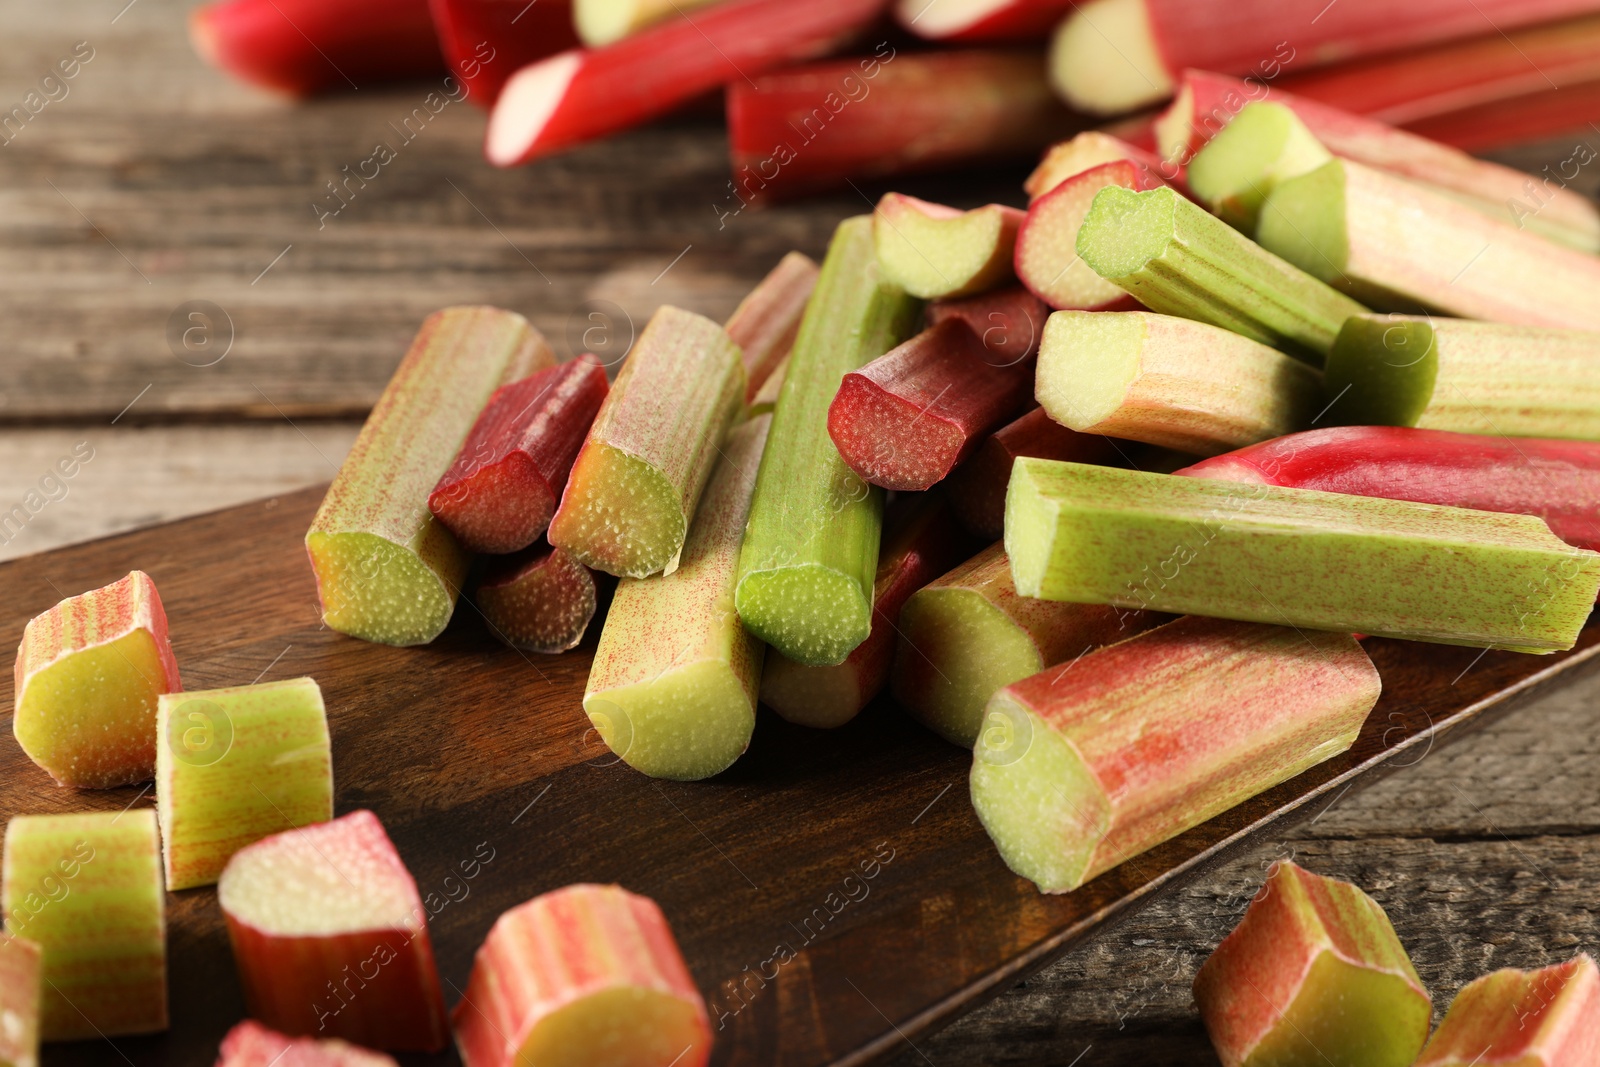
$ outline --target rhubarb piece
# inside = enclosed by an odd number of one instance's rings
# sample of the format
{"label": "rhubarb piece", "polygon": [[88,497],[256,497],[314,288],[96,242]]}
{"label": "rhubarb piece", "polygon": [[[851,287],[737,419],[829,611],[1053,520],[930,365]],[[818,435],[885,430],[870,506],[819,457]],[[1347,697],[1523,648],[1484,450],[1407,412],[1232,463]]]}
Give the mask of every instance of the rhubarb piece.
{"label": "rhubarb piece", "polygon": [[273,833],[333,818],[333,788],[330,740],[321,691],[311,678],[302,678],[222,689],[161,696],[157,720],[156,792],[167,887],[173,891],[215,883],[232,855],[241,848]]}
{"label": "rhubarb piece", "polygon": [[1007,500],[1005,541],[1017,589],[1024,595],[1401,638],[1542,653],[1572,648],[1600,588],[1600,554],[1567,547],[1537,518],[1263,485],[1241,486],[1209,480],[1023,458],[1016,461]]}
{"label": "rhubarb piece", "polygon": [[646,326],[588,432],[548,532],[548,540],[587,566],[621,577],[640,577],[675,570],[699,497],[710,475],[729,424],[741,410],[746,388],[740,351],[720,326],[701,316],[663,305]]}
{"label": "rhubarb piece", "polygon": [[746,402],[752,402],[770,377],[788,356],[798,332],[800,322],[816,283],[818,267],[810,258],[798,252],[789,252],[739,305],[724,327],[729,336],[741,349],[746,375]]}
{"label": "rhubarb piece", "polygon": [[220,876],[217,891],[250,1015],[289,1035],[326,1035],[381,1049],[438,1051],[448,1042],[448,1026],[423,907],[415,883],[377,818],[370,811],[358,810],[339,818],[267,837],[236,852]]}
{"label": "rhubarb piece", "polygon": [[1096,195],[1078,237],[1077,252],[1097,274],[1120,287],[1151,310],[1210,323],[1266,344],[1325,356],[1346,317],[1367,310],[1353,300],[1263,248],[1167,188],[1138,192],[1109,186]]}
{"label": "rhubarb piece", "polygon": [[288,1037],[250,1020],[245,1020],[232,1028],[222,1040],[216,1067],[397,1067],[394,1059],[386,1055],[370,1051],[337,1039],[321,1040]]}
{"label": "rhubarb piece", "polygon": [[117,582],[62,601],[27,623],[15,663],[13,733],[24,752],[60,785],[84,788],[109,788],[150,779],[156,762],[156,705],[159,694],[182,691],[179,671],[168,637],[167,620],[154,581],[142,571],[133,571]]}
{"label": "rhubarb piece", "polygon": [[928,305],[925,314],[927,326],[932,329],[947,319],[960,319],[977,335],[990,354],[990,359],[1000,365],[1018,364],[1033,357],[1036,353],[1049,312],[1045,304],[1023,287],[1019,286],[971,297],[935,302]]}
{"label": "rhubarb piece", "polygon": [[812,0],[798,8],[788,0],[730,0],[692,15],[681,15],[601,49],[567,51],[522,68],[506,83],[491,113],[485,144],[486,158],[496,166],[511,167],[646,122],[705,92],[782,66],[827,54],[873,23],[883,0]]}
{"label": "rhubarb piece", "polygon": [[1078,134],[1069,140],[1051,147],[1025,181],[1024,188],[1034,202],[1068,179],[1108,163],[1127,162],[1140,166],[1144,170],[1156,172],[1162,162],[1155,155],[1121,138],[1103,131],[1089,130]]}
{"label": "rhubarb piece", "polygon": [[871,484],[901,491],[925,490],[942,479],[980,444],[984,437],[1027,405],[1033,381],[1033,360],[1003,365],[963,320],[948,320],[914,337],[858,370],[845,375],[828,410],[827,429],[845,464]]}
{"label": "rhubarb piece", "polygon": [[1137,303],[1122,288],[1096,274],[1078,253],[1078,240],[1083,223],[1101,189],[1112,187],[1141,191],[1161,188],[1165,185],[1149,168],[1125,159],[1098,165],[1062,181],[1031,205],[1016,244],[1015,271],[1025,287],[1054,309],[1115,310],[1136,307]]}
{"label": "rhubarb piece", "polygon": [[1416,1062],[1417,1067],[1560,1067],[1594,1062],[1600,1055],[1600,971],[1591,957],[1582,953],[1571,961],[1534,971],[1502,969],[1471,982],[1458,993],[1442,1023]]}
{"label": "rhubarb piece", "polygon": [[569,553],[542,542],[518,554],[493,561],[475,591],[474,600],[493,635],[511,647],[546,654],[565,652],[580,643],[597,609],[598,594],[595,576]]}
{"label": "rhubarb piece", "polygon": [[1072,7],[1071,0],[896,0],[895,13],[901,25],[913,33],[928,39],[958,41],[1031,40],[1044,36]]}
{"label": "rhubarb piece", "polygon": [[583,707],[604,742],[629,765],[653,777],[695,781],[725,770],[747,749],[753,730],[764,646],[744,629],[732,605],[741,544],[771,416],[760,416],[737,426],[730,434],[694,521],[680,567],[670,575],[620,581],[608,613],[586,686]]}
{"label": "rhubarb piece", "polygon": [[499,386],[554,364],[554,356],[541,334],[517,314],[490,307],[454,307],[430,314],[378,401],[317,512],[305,539],[326,624],[337,632],[389,645],[412,645],[430,642],[449,623],[469,559],[452,534],[428,511],[428,495],[449,468],[484,405]]}
{"label": "rhubarb piece", "polygon": [[828,411],[844,376],[901,343],[912,331],[920,310],[916,301],[882,276],[873,246],[871,217],[860,216],[843,221],[837,228],[793,350],[772,423],[769,447],[763,453],[740,559],[736,603],[745,627],[784,655],[806,665],[840,664],[869,634],[881,526],[883,494],[850,470],[828,434]]}
{"label": "rhubarb piece", "polygon": [[572,19],[584,44],[595,47],[611,44],[676,15],[685,15],[716,0],[572,0]]}
{"label": "rhubarb piece", "polygon": [[791,68],[730,83],[727,92],[727,113],[733,174],[727,211],[718,208],[719,216],[735,213],[751,202],[846,186],[849,182],[1031,157],[1081,124],[1059,104],[1045,79],[1043,57],[1031,52],[976,50],[904,54],[883,43],[868,57]]}
{"label": "rhubarb piece", "polygon": [[1013,683],[995,693],[986,706],[970,778],[973,806],[1008,867],[1046,893],[1065,892],[1351,747],[1381,691],[1378,673],[1353,636],[1189,616]]}
{"label": "rhubarb piece", "polygon": [[440,48],[452,73],[466,86],[470,99],[486,108],[494,104],[507,80],[521,68],[579,44],[574,25],[572,0],[448,0],[429,0]]}
{"label": "rhubarb piece", "polygon": [[1187,168],[1188,183],[1195,197],[1215,214],[1246,234],[1253,234],[1266,197],[1279,182],[1312,171],[1334,158],[1289,107],[1273,102],[1251,102],[1192,159]]}
{"label": "rhubarb piece", "polygon": [[901,611],[898,626],[899,641],[892,669],[892,690],[897,701],[926,726],[953,743],[970,749],[978,738],[985,704],[1000,688],[1101,645],[1125,639],[1163,621],[1163,616],[1096,605],[1057,603],[1019,596],[1012,582],[1010,565],[1001,544],[996,544],[912,594]]}
{"label": "rhubarb piece", "polygon": [[39,1021],[42,981],[42,953],[39,945],[27,939],[0,933],[0,1063],[8,1067],[38,1067]]}
{"label": "rhubarb piece", "polygon": [[888,193],[880,200],[874,213],[874,241],[885,278],[913,295],[925,299],[962,297],[984,292],[1011,281],[1014,244],[1024,212],[998,203],[964,211],[897,193]]}
{"label": "rhubarb piece", "polygon": [[1600,333],[1401,316],[1362,315],[1348,320],[1330,354],[1324,388],[1331,403],[1326,416],[1330,424],[1407,426],[1485,434],[1600,440]]}
{"label": "rhubarb piece", "polygon": [[849,722],[885,687],[894,653],[900,613],[908,597],[963,559],[969,548],[941,494],[924,494],[901,508],[889,508],[875,586],[871,634],[838,666],[804,666],[774,652],[767,656],[761,682],[760,700],[788,721],[813,728],[836,728]]}
{"label": "rhubarb piece", "polygon": [[[1600,110],[1600,78],[1477,106],[1409,123],[1408,128],[1420,136],[1447,144],[1463,151],[1486,153],[1566,135],[1585,128]],[[1594,158],[1592,146],[1581,140],[1569,156],[1546,163],[1540,181],[1524,189],[1524,194],[1508,207],[1520,212],[1537,207],[1549,198],[1560,198],[1559,190]]]}
{"label": "rhubarb piece", "polygon": [[429,494],[429,509],[469,551],[498,554],[514,553],[532,544],[547,530],[574,462],[609,388],[604,370],[596,361],[582,357],[499,388],[492,396],[472,428],[452,464]]}
{"label": "rhubarb piece", "polygon": [[1256,236],[1261,245],[1320,278],[1375,305],[1400,310],[1422,306],[1456,315],[1523,325],[1600,330],[1600,305],[1592,296],[1600,286],[1600,258],[1566,248],[1486,216],[1436,192],[1351,161],[1336,159],[1309,173],[1279,184],[1266,201]]}
{"label": "rhubarb piece", "polygon": [[222,0],[193,9],[189,21],[190,40],[196,52],[213,66],[247,82],[298,97],[329,90],[366,88],[378,82],[430,76],[443,67],[427,0]]}
{"label": "rhubarb piece", "polygon": [[0,905],[7,933],[37,942],[43,957],[39,1036],[42,1041],[66,1041],[158,1032],[167,1029],[166,932],[156,812],[149,808],[88,814],[14,816],[6,828]]}
{"label": "rhubarb piece", "polygon": [[1353,884],[1309,873],[1290,861],[1276,862],[1241,921],[1202,966],[1194,982],[1194,997],[1223,1067],[1255,1065],[1345,1065],[1365,1067],[1410,1067],[1427,1039],[1431,1018],[1430,998],[1381,906]]}
{"label": "rhubarb piece", "polygon": [[625,1064],[633,1067],[706,1067],[712,1039],[707,1011],[661,909],[652,901],[614,886],[576,884],[540,896],[501,915],[477,953],[467,990],[453,1015],[457,1041],[464,1067],[513,1067],[520,1064]]}
{"label": "rhubarb piece", "polygon": [[786,357],[768,376],[762,386],[750,400],[745,410],[745,418],[749,419],[762,414],[770,414],[775,410],[778,397],[787,373],[788,361]]}
{"label": "rhubarb piece", "polygon": [[1200,455],[1213,454],[1287,434],[1308,424],[1321,407],[1322,376],[1307,364],[1247,338],[1201,322],[1141,312],[1111,313],[1060,311],[1047,324],[1038,364],[1036,397],[1049,416],[1076,431],[1138,441]]}
{"label": "rhubarb piece", "polygon": [[944,484],[954,512],[965,528],[982,542],[996,542],[1002,537],[1006,491],[1015,459],[1021,455],[1085,463],[1114,464],[1123,459],[1118,444],[1098,434],[1080,434],[1057,423],[1041,408],[1036,408],[988,437],[962,465],[952,472]]}

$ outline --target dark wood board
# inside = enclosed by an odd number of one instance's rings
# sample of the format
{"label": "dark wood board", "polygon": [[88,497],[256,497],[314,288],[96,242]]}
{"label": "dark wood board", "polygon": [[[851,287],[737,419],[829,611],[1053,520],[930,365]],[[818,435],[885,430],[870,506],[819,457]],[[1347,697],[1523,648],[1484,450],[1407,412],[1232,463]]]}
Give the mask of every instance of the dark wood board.
{"label": "dark wood board", "polygon": [[[484,842],[495,858],[434,916],[432,934],[450,1001],[465,984],[474,951],[498,913],[538,893],[575,881],[617,881],[662,903],[718,1024],[715,1064],[840,1065],[876,1062],[1067,950],[1105,922],[1205,865],[1282,816],[1392,761],[1408,762],[1454,728],[1591,657],[1600,646],[1600,625],[1589,627],[1573,653],[1542,657],[1375,640],[1367,643],[1385,681],[1384,695],[1353,750],[1064,896],[1042,896],[1002,866],[965,798],[968,755],[932,737],[883,700],[839,732],[807,731],[764,713],[749,753],[731,771],[704,783],[657,783],[616,762],[590,731],[579,702],[594,640],[564,656],[530,658],[494,643],[470,607],[428,648],[392,649],[346,638],[322,627],[302,538],[321,493],[311,490],[0,565],[4,641],[17,641],[28,618],[65,596],[103,584],[138,566],[159,583],[188,690],[309,674],[324,688],[332,728],[338,813],[368,807],[381,816],[425,895],[447,896],[445,879]],[[113,1040],[130,1064],[209,1065],[219,1037],[244,1011],[213,889],[169,895],[171,1030],[162,1036]],[[60,789],[9,743],[0,746],[0,810],[6,814],[118,808],[154,802],[137,788],[98,792]],[[113,1062],[103,1042],[49,1047],[46,1065]],[[794,950],[794,959],[774,967],[779,945]],[[408,1063],[455,1063],[452,1053]]]}

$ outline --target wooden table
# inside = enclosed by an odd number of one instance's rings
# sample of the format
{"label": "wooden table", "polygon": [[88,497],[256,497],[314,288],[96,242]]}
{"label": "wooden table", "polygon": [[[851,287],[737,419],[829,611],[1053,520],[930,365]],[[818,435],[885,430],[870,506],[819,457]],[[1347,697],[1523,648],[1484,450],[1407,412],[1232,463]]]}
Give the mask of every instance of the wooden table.
{"label": "wooden table", "polygon": [[[682,119],[511,173],[480,163],[481,113],[452,103],[405,143],[395,131],[431,88],[368,89],[306,107],[284,104],[223,80],[191,55],[179,0],[88,0],[69,9],[1,0],[0,112],[8,111],[82,40],[94,51],[79,75],[0,149],[0,303],[7,326],[0,350],[0,512],[25,499],[56,459],[86,441],[94,456],[67,484],[45,483],[44,503],[19,532],[0,530],[0,560],[327,480],[425,313],[452,302],[496,303],[525,313],[566,353],[592,342],[621,346],[661,302],[722,317],[759,274],[791,247],[818,254],[838,219],[867,209],[877,187],[729,218],[724,136],[712,120]],[[1269,863],[1282,856],[1360,883],[1386,906],[1441,1009],[1462,983],[1495,966],[1539,966],[1600,947],[1593,883],[1600,870],[1600,783],[1592,672],[1362,792],[1346,795],[1272,841],[1152,904],[1039,975],[904,1054],[897,1064],[1118,1064],[1214,1062],[1188,994],[1195,968],[1236,921]],[[1020,202],[1020,171],[903,182],[908,191],[956,203]],[[335,205],[327,189],[383,141],[397,157],[319,226],[318,209]],[[1572,154],[1563,140],[1522,150],[1508,159],[1535,171]]]}

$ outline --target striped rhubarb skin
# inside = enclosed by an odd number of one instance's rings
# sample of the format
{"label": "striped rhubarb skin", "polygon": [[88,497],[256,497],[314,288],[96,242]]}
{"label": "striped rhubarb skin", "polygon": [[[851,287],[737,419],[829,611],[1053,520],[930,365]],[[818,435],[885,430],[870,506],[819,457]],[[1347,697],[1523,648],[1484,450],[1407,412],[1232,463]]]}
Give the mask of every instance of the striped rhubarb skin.
{"label": "striped rhubarb skin", "polygon": [[1122,159],[1100,164],[1063,179],[1031,204],[1016,240],[1014,269],[1026,288],[1051,308],[1096,311],[1128,310],[1140,306],[1126,291],[1095,273],[1077,253],[1077,236],[1099,190],[1112,186],[1138,191],[1168,187],[1151,168],[1138,161]]}
{"label": "striped rhubarb skin", "polygon": [[492,561],[473,597],[491,632],[500,640],[514,648],[548,654],[570,650],[581,641],[597,609],[597,586],[594,574],[565,551],[541,542],[518,554]]}
{"label": "striped rhubarb skin", "polygon": [[384,1054],[370,1051],[337,1039],[322,1040],[290,1037],[272,1030],[252,1020],[246,1020],[234,1026],[221,1041],[216,1067],[396,1067],[395,1059]]}
{"label": "striped rhubarb skin", "polygon": [[108,788],[146,780],[154,775],[156,756],[156,707],[159,694],[182,691],[178,666],[169,641],[167,619],[154,581],[143,571],[134,571],[114,583],[65,600],[27,623],[14,667],[15,710],[12,730],[24,752],[59,784],[85,788]]}
{"label": "striped rhubarb skin", "polygon": [[723,326],[729,337],[740,347],[746,372],[746,404],[752,404],[768,379],[786,359],[793,344],[819,272],[817,264],[802,253],[790,251],[741,303]]}
{"label": "striped rhubarb skin", "polygon": [[0,1063],[13,1067],[38,1067],[39,1021],[42,981],[42,950],[36,942],[8,934],[0,934]]}
{"label": "striped rhubarb skin", "polygon": [[782,66],[822,56],[845,44],[878,19],[888,0],[812,0],[797,6],[789,0],[732,0],[705,10],[681,15],[603,48],[571,50],[521,69],[505,84],[491,115],[485,142],[486,159],[496,166],[515,166],[563,149],[644,123],[707,91]]}
{"label": "striped rhubarb skin", "polygon": [[1034,356],[1038,349],[1049,310],[1039,299],[1020,285],[970,297],[931,302],[925,310],[926,326],[931,329],[947,319],[960,319],[975,333],[996,361],[1002,363],[1019,363]]}
{"label": "striped rhubarb skin", "polygon": [[429,0],[433,23],[449,69],[467,87],[469,99],[486,109],[496,101],[506,81],[522,67],[578,45],[578,38],[574,28],[572,0],[434,0]]}
{"label": "striped rhubarb skin", "polygon": [[607,1062],[703,1067],[709,1059],[711,1036],[707,1011],[661,909],[652,901],[615,886],[577,884],[542,895],[501,915],[478,951],[467,989],[453,1016],[457,1044],[465,1067],[510,1067],[522,1063],[599,1063],[604,1048]]}
{"label": "striped rhubarb skin", "polygon": [[1073,0],[896,0],[895,17],[905,29],[925,39],[968,42],[1014,40],[1019,41],[1041,39],[1073,8]]}
{"label": "striped rhubarb skin", "polygon": [[1592,957],[1582,953],[1571,961],[1534,971],[1502,969],[1471,982],[1462,989],[1414,1067],[1565,1067],[1600,1062],[1600,971]]}
{"label": "striped rhubarb skin", "polygon": [[[1473,152],[1489,152],[1510,146],[1576,133],[1582,147],[1569,156],[1546,165],[1541,180],[1522,202],[1537,207],[1552,191],[1551,186],[1561,187],[1578,174],[1570,168],[1583,168],[1594,162],[1593,150],[1585,139],[1596,116],[1600,114],[1600,79],[1568,84],[1536,94],[1494,102],[1414,122],[1410,127],[1419,134]],[[1559,168],[1559,176],[1550,174],[1551,168]]]}

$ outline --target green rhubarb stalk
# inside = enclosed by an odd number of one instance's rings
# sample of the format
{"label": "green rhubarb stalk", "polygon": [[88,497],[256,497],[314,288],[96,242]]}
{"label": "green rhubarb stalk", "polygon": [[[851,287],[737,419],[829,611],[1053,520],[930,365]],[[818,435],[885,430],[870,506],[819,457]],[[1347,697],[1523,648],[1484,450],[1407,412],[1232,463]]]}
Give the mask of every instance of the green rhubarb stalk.
{"label": "green rhubarb stalk", "polygon": [[1600,440],[1600,332],[1583,332],[1422,317],[1364,315],[1348,319],[1328,359],[1324,388],[1329,405],[1325,421],[1332,425],[1389,425],[1485,434]]}
{"label": "green rhubarb stalk", "polygon": [[1264,485],[1245,485],[1019,457],[1008,489],[1005,540],[1017,589],[1024,595],[1436,642],[1544,653],[1572,648],[1600,590],[1600,554],[1566,545],[1538,518]]}
{"label": "green rhubarb stalk", "polygon": [[1345,318],[1367,310],[1353,300],[1257,244],[1168,188],[1140,192],[1109,186],[1097,194],[1078,234],[1077,253],[1097,274],[1128,292],[1151,310],[1210,323],[1266,344],[1325,356]]}
{"label": "green rhubarb stalk", "polygon": [[1187,171],[1188,186],[1197,199],[1225,221],[1247,234],[1254,234],[1265,199],[1279,182],[1310,172],[1334,158],[1290,108],[1280,103],[1261,101],[1247,104],[1192,160]]}
{"label": "green rhubarb stalk", "polygon": [[741,409],[745,394],[745,374],[740,349],[719,325],[699,315],[664,305],[652,317],[613,385],[576,460],[560,504],[548,529],[548,540],[589,567],[622,577],[640,577],[675,570],[697,505],[729,425]]}
{"label": "green rhubarb stalk", "polygon": [[859,216],[839,224],[793,350],[773,418],[770,447],[763,454],[739,568],[737,607],[746,627],[792,660],[809,665],[840,663],[869,633],[882,517],[883,491],[867,484],[846,465],[828,434],[827,414],[843,376],[893,348],[912,334],[919,318],[919,303],[883,276],[874,250],[871,216]]}
{"label": "green rhubarb stalk", "polygon": [[544,338],[519,315],[491,307],[451,307],[429,315],[373,410],[317,512],[306,538],[326,625],[341,633],[394,646],[431,642],[449,623],[470,557],[428,508],[429,494],[449,467],[488,398],[498,387],[556,362]]}
{"label": "green rhubarb stalk", "polygon": [[157,722],[156,792],[167,886],[173,890],[215,884],[230,857],[241,848],[274,833],[333,818],[333,783],[329,732],[320,688],[310,677],[221,689],[165,695],[160,699]]}
{"label": "green rhubarb stalk", "polygon": [[738,425],[727,437],[722,459],[708,484],[678,567],[672,574],[619,581],[600,637],[584,694],[584,710],[608,747],[637,770],[656,778],[699,780],[727,769],[746,749],[753,731],[764,648],[741,624],[733,602],[741,542],[772,417],[761,416]]}
{"label": "green rhubarb stalk", "polygon": [[1044,330],[1036,374],[1036,397],[1051,418],[1073,430],[1142,442],[1200,455],[1213,455],[1303,429],[1321,408],[1321,375],[1313,368],[1270,347],[1207,323],[1144,312],[1104,313],[1061,311],[1052,314]]}

